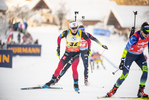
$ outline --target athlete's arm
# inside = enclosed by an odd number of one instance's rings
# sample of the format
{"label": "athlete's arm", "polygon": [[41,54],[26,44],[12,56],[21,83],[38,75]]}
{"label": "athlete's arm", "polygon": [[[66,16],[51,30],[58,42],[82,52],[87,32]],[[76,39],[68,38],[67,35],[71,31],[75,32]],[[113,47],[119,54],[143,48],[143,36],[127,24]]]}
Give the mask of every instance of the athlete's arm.
{"label": "athlete's arm", "polygon": [[61,39],[67,36],[67,30],[63,31],[58,37],[57,40],[58,48],[60,48]]}
{"label": "athlete's arm", "polygon": [[86,33],[86,34],[89,38],[97,43],[101,46],[102,46],[102,45],[99,40],[89,33]]}
{"label": "athlete's arm", "polygon": [[136,36],[131,36],[131,37],[128,42],[125,48],[126,50],[130,50],[129,49],[133,44],[137,43],[137,39],[138,40]]}
{"label": "athlete's arm", "polygon": [[138,41],[136,36],[131,36],[128,42],[129,43],[127,43],[122,55],[122,58],[125,58],[127,53],[129,49],[133,44],[137,43],[137,41]]}
{"label": "athlete's arm", "polygon": [[90,49],[91,43],[91,42],[87,35],[83,32],[82,33],[82,37],[87,41],[88,45],[88,49]]}

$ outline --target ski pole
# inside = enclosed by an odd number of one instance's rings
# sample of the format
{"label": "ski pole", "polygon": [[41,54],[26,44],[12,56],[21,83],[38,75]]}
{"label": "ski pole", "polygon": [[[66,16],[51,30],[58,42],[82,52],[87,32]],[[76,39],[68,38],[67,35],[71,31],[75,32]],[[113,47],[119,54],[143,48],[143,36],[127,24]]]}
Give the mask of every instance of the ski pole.
{"label": "ski pole", "polygon": [[85,16],[82,16],[82,23],[84,18],[85,20]]}
{"label": "ski pole", "polygon": [[105,51],[105,48],[101,54],[102,56]]}
{"label": "ski pole", "polygon": [[114,76],[116,72],[120,70],[118,69],[116,71],[112,72],[112,73]]}
{"label": "ski pole", "polygon": [[134,31],[135,33],[135,29],[136,19],[137,11],[133,12],[134,14]]}
{"label": "ski pole", "polygon": [[93,67],[92,63],[94,63],[90,61],[91,71],[92,74],[93,72]]}
{"label": "ski pole", "polygon": [[129,37],[129,38],[133,35],[135,31],[136,19],[137,11],[133,11],[134,15],[134,25],[131,30]]}
{"label": "ski pole", "polygon": [[82,24],[85,26],[83,22],[83,21],[85,18],[85,16],[82,16]]}
{"label": "ski pole", "polygon": [[76,22],[77,18],[76,14],[80,13],[77,11],[75,11],[75,20]]}

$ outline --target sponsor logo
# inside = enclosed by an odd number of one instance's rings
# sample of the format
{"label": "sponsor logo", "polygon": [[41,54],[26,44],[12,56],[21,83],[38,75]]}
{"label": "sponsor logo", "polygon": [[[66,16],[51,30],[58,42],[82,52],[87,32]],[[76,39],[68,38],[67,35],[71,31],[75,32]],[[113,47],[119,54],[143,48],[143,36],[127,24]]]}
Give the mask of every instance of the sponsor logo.
{"label": "sponsor logo", "polygon": [[73,23],[73,27],[76,27],[76,23]]}
{"label": "sponsor logo", "polygon": [[72,37],[72,41],[75,41],[76,39],[76,37]]}
{"label": "sponsor logo", "polygon": [[41,54],[41,45],[7,45],[7,48],[8,50],[12,50],[14,56],[17,55],[28,56],[26,55],[31,56],[40,56]]}
{"label": "sponsor logo", "polygon": [[65,53],[66,56],[68,56],[68,53]]}
{"label": "sponsor logo", "polygon": [[12,54],[13,56],[12,50],[0,50],[0,67],[3,67],[12,68]]}
{"label": "sponsor logo", "polygon": [[0,63],[9,63],[10,61],[10,55],[8,54],[0,54]]}
{"label": "sponsor logo", "polygon": [[143,65],[148,62],[145,61],[141,63],[143,64]]}
{"label": "sponsor logo", "polygon": [[143,26],[148,29],[149,27],[149,26]]}
{"label": "sponsor logo", "polygon": [[66,58],[66,56],[62,56],[64,57],[61,59],[65,60]]}
{"label": "sponsor logo", "polygon": [[140,45],[144,45],[148,44],[148,40],[147,42],[137,43]]}
{"label": "sponsor logo", "polygon": [[12,50],[14,54],[15,53],[40,53],[40,48],[36,47],[9,47],[8,50]]}

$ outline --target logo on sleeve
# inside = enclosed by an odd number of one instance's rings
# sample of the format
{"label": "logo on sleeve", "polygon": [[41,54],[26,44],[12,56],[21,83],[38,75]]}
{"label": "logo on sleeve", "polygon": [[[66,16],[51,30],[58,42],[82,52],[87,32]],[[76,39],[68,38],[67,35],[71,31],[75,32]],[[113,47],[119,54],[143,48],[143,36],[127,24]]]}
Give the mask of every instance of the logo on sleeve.
{"label": "logo on sleeve", "polygon": [[66,56],[62,56],[64,57],[61,59],[65,60],[66,58]]}

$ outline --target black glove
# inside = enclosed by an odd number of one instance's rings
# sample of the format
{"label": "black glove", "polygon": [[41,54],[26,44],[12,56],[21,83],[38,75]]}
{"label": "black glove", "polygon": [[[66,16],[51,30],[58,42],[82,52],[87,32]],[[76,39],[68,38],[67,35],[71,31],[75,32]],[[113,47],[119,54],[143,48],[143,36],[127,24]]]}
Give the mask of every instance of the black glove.
{"label": "black glove", "polygon": [[108,47],[106,45],[102,45],[103,48],[108,50]]}
{"label": "black glove", "polygon": [[119,66],[120,71],[121,70],[123,70],[124,66],[124,64],[125,60],[123,59],[122,58]]}
{"label": "black glove", "polygon": [[60,47],[57,47],[56,53],[59,58],[60,56]]}

